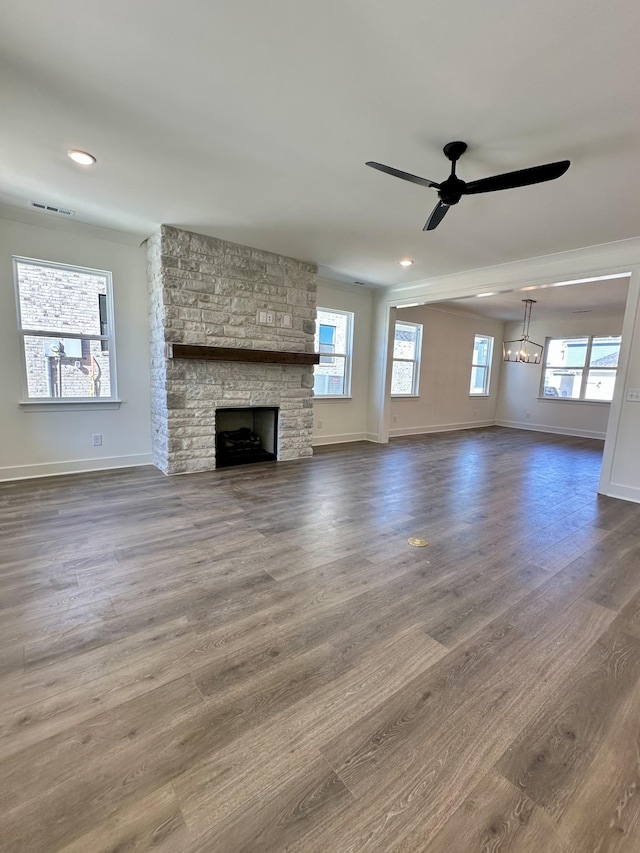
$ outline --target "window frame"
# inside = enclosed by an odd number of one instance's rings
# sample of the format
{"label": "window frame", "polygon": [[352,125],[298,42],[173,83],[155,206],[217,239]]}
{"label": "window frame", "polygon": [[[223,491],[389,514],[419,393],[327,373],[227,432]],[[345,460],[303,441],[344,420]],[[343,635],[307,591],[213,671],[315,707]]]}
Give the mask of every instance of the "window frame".
{"label": "window frame", "polygon": [[[318,355],[331,359],[331,362],[319,362],[326,364],[331,363],[335,365],[340,358],[344,361],[344,373],[343,394],[331,394],[317,393],[315,385],[316,376],[314,367],[314,382],[313,395],[314,399],[328,400],[333,399],[346,399],[351,397],[352,359],[355,316],[354,312],[345,310],[318,306],[316,310],[316,332],[314,338],[314,350]],[[345,316],[347,325],[346,330],[346,352],[342,353],[335,350],[330,353],[323,353],[320,349],[320,325],[330,326],[334,324],[321,322],[320,315],[321,311],[329,314]]]}
{"label": "window frame", "polygon": [[[613,400],[606,400],[590,399],[585,396],[590,371],[594,369],[612,373],[614,377],[614,388],[619,364],[614,367],[599,367],[595,368],[590,364],[594,339],[610,337],[615,338],[620,338],[619,345],[619,352],[622,345],[622,335],[583,334],[563,337],[549,336],[545,338],[545,354],[541,364],[541,372],[538,399],[548,401],[567,403],[585,403],[591,405],[610,405]],[[566,365],[548,364],[549,342],[556,341],[562,342],[585,339],[587,343],[585,351],[585,357],[582,366],[576,366],[571,369],[581,370],[580,389],[579,397],[567,397],[548,395],[544,394],[546,371],[550,370],[567,369]]]}
{"label": "window frame", "polygon": [[[39,408],[65,408],[75,406],[79,408],[111,408],[120,404],[117,387],[116,354],[113,290],[113,277],[110,271],[72,264],[14,255],[12,259],[21,368],[22,398],[19,402],[20,406]],[[106,289],[107,334],[75,333],[51,329],[31,329],[23,326],[18,265],[28,265],[104,277]],[[110,396],[39,397],[29,396],[25,341],[27,337],[55,338],[73,340],[102,341],[101,350],[104,354],[108,353]]]}
{"label": "window frame", "polygon": [[[472,359],[470,381],[469,396],[474,398],[490,396],[490,388],[491,372],[495,340],[493,336],[475,333],[474,336],[474,343],[472,353]],[[476,340],[479,338],[485,339],[490,342],[488,349],[487,364],[477,364],[474,360],[474,354],[476,350]],[[485,371],[482,391],[476,392],[473,391],[473,373],[474,369],[481,369]]]}
{"label": "window frame", "polygon": [[[420,374],[423,334],[423,324],[408,321],[395,319],[394,328],[391,371],[391,389],[393,384],[393,369],[396,362],[401,363],[409,363],[413,364],[412,382],[412,388],[410,393],[393,393],[392,390],[390,395],[392,399],[410,399],[419,397]],[[417,330],[416,335],[416,342],[415,349],[416,357],[412,359],[403,358],[394,356],[396,328],[399,324],[413,327]]]}

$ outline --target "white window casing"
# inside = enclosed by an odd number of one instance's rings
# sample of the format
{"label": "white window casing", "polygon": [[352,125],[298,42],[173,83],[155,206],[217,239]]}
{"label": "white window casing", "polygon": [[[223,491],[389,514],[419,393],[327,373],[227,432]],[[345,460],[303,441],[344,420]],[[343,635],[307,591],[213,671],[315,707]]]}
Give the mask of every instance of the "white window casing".
{"label": "white window casing", "polygon": [[111,272],[21,257],[13,257],[18,324],[21,347],[23,386],[22,404],[65,405],[81,404],[85,406],[117,403],[113,294]]}
{"label": "white window casing", "polygon": [[315,351],[320,354],[320,363],[314,366],[314,397],[319,398],[348,398],[351,392],[351,383],[354,313],[350,312],[326,308],[317,308]]}
{"label": "white window casing", "polygon": [[394,333],[391,386],[391,397],[417,397],[419,393],[419,380],[422,344],[422,325],[405,321],[396,321]]}

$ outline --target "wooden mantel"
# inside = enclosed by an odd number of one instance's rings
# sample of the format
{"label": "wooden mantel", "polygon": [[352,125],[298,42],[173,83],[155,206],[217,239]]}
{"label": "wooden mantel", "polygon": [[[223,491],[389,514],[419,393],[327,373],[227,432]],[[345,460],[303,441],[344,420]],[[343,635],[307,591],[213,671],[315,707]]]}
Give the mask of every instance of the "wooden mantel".
{"label": "wooden mantel", "polygon": [[235,347],[221,347],[173,343],[168,345],[169,357],[175,359],[192,359],[234,362],[269,363],[295,365],[314,365],[319,363],[320,356],[316,353],[309,353],[263,350]]}

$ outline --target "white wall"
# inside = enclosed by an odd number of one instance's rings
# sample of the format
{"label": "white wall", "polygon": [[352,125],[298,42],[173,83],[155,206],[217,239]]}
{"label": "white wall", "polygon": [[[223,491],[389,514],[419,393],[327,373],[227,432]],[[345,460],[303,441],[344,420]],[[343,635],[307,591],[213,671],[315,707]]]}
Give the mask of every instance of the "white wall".
{"label": "white wall", "polygon": [[313,445],[361,440],[366,438],[369,390],[369,370],[371,358],[371,336],[373,301],[373,291],[364,287],[346,286],[318,278],[317,307],[354,312],[351,398],[331,399],[314,398],[314,428]]}
{"label": "white wall", "polygon": [[[150,463],[150,411],[149,344],[145,249],[138,246],[139,241],[131,236],[51,219],[45,214],[30,214],[18,211],[15,220],[5,208],[0,223],[0,355],[1,373],[0,444],[0,480]],[[70,408],[43,411],[18,404],[23,397],[19,336],[17,327],[12,255],[106,270],[113,272],[118,390],[121,408]],[[92,447],[92,434],[102,433],[102,447]]]}
{"label": "white wall", "polygon": [[[497,414],[497,424],[504,426],[604,439],[609,417],[610,404],[570,401],[553,398],[538,399],[543,365],[502,363],[501,390]],[[566,314],[550,319],[535,321],[535,313],[530,328],[530,336],[532,340],[544,345],[546,337],[575,337],[593,335],[613,336],[621,334],[624,314],[601,314],[592,312],[588,314]],[[505,324],[505,339],[518,339],[522,332],[522,322]]]}
{"label": "white wall", "polygon": [[[503,323],[447,308],[423,307],[397,309],[397,319],[423,324],[422,355],[420,373],[419,398],[391,398],[391,410],[390,436],[395,436],[490,425],[494,423],[500,383],[500,354],[503,335]],[[469,392],[474,338],[476,334],[494,336],[494,344],[489,397],[470,396]]]}

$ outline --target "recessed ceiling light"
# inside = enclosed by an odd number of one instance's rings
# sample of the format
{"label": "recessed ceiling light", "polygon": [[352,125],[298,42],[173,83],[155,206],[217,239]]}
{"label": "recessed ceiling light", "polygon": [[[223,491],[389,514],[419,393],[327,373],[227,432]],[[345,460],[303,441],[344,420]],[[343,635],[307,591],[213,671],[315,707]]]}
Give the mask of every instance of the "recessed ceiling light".
{"label": "recessed ceiling light", "polygon": [[408,259],[404,259],[399,261],[399,264],[405,268],[410,266],[414,263],[413,260]]}
{"label": "recessed ceiling light", "polygon": [[85,166],[90,166],[96,164],[96,158],[92,155],[84,151],[71,149],[67,153],[68,157],[76,163]]}
{"label": "recessed ceiling light", "polygon": [[497,292],[484,292],[486,293],[482,293],[476,294],[476,298],[480,298],[489,297],[496,295],[497,295]]}

